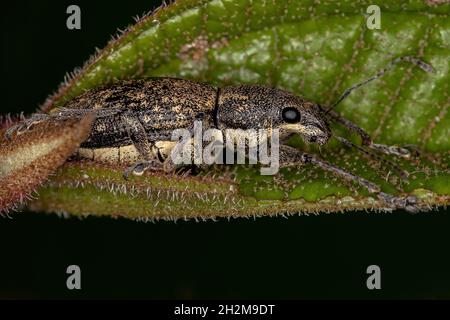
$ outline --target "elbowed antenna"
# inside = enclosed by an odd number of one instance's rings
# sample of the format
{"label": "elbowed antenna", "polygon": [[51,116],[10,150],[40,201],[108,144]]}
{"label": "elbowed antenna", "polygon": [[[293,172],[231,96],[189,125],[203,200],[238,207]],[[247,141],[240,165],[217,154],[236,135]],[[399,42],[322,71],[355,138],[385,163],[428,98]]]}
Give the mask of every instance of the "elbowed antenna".
{"label": "elbowed antenna", "polygon": [[343,100],[354,90],[364,85],[368,84],[368,83],[381,77],[388,71],[392,69],[396,64],[403,61],[407,61],[414,64],[419,67],[423,70],[430,73],[435,72],[434,68],[430,65],[419,59],[415,57],[409,56],[402,56],[404,57],[399,57],[393,60],[383,69],[378,72],[370,78],[364,81],[354,85],[351,87],[346,89],[339,99],[326,110],[325,114],[327,114],[339,104]]}

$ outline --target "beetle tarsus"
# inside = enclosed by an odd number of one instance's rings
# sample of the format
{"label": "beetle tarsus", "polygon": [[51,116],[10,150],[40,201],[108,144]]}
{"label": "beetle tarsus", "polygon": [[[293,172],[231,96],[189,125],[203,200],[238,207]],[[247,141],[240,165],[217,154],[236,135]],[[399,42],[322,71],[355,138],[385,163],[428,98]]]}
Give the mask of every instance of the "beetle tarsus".
{"label": "beetle tarsus", "polygon": [[384,193],[385,192],[381,192],[377,194],[379,198],[389,205],[389,207],[394,209],[399,208],[403,209],[411,213],[416,213],[419,211],[419,207],[417,205],[417,199],[415,196],[399,197]]}
{"label": "beetle tarsus", "polygon": [[161,169],[161,162],[155,159],[151,159],[153,160],[145,161],[139,161],[134,164],[126,169],[123,174],[124,179],[127,180],[129,179],[130,175],[141,176],[146,171],[150,169],[154,170],[155,169]]}
{"label": "beetle tarsus", "polygon": [[400,157],[407,159],[412,159],[410,158],[416,157],[420,154],[416,146],[410,145],[404,146],[402,147],[394,145],[388,145],[371,143],[368,147],[372,148],[372,149],[385,154],[388,155],[392,155]]}

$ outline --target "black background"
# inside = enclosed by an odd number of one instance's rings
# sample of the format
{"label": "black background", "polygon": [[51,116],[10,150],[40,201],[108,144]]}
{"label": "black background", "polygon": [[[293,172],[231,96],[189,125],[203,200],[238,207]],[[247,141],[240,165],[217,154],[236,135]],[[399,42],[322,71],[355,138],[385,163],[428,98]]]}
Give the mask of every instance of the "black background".
{"label": "black background", "polygon": [[[115,220],[107,218],[65,219],[50,214],[18,213],[0,220],[0,298],[366,298],[450,298],[450,259],[448,254],[450,217],[449,211],[441,210],[415,215],[399,211],[389,214],[358,212],[313,216],[224,220],[216,222],[177,222],[139,223],[121,219]],[[62,80],[65,73],[82,64],[97,47],[103,47],[117,28],[133,22],[132,17],[158,6],[158,1],[129,0],[125,2],[87,1],[26,1],[2,3],[2,56],[1,113],[32,112]],[[66,290],[66,267],[71,264],[80,265],[82,272],[82,291]],[[366,267],[372,264],[380,265],[382,273],[382,290],[369,291],[366,287]],[[66,28],[66,7],[71,4],[79,4],[82,12],[82,29],[71,31]]]}

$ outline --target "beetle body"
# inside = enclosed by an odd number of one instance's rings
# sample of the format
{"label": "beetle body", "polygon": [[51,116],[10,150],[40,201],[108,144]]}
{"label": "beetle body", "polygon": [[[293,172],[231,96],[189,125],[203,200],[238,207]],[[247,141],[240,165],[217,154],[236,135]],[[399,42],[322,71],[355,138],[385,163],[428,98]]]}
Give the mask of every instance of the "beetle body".
{"label": "beetle body", "polygon": [[174,129],[188,129],[192,135],[195,121],[202,121],[203,129],[215,128],[222,131],[226,129],[279,129],[282,140],[280,147],[280,167],[302,163],[311,163],[346,179],[357,183],[375,194],[390,207],[400,207],[410,211],[416,211],[415,197],[403,198],[384,193],[378,185],[319,158],[283,144],[286,138],[293,133],[299,134],[305,142],[325,145],[331,137],[329,121],[334,121],[361,136],[362,146],[356,145],[342,137],[335,137],[345,146],[354,148],[365,155],[382,162],[398,173],[400,177],[406,180],[408,174],[394,163],[375,154],[380,153],[410,158],[412,153],[406,148],[373,143],[369,135],[364,130],[332,110],[354,90],[379,78],[398,63],[405,61],[412,63],[427,72],[434,72],[434,68],[417,58],[406,56],[396,58],[373,76],[346,89],[339,99],[327,109],[286,91],[259,85],[242,85],[219,88],[206,84],[176,78],[151,78],[122,81],[112,85],[88,91],[68,102],[63,107],[55,109],[49,114],[36,114],[7,130],[6,135],[9,139],[15,134],[19,134],[27,130],[36,122],[76,117],[83,117],[87,114],[95,113],[95,121],[89,136],[81,145],[78,152],[79,156],[101,161],[128,163],[136,162],[125,173],[126,178],[130,173],[141,174],[157,163],[166,165],[169,155],[177,142],[171,140]]}
{"label": "beetle body", "polygon": [[[136,140],[144,138],[150,142],[152,156],[162,161],[167,158],[176,143],[170,139],[174,129],[186,129],[192,132],[194,120],[202,121],[203,129],[215,128],[220,130],[231,129],[268,129],[279,128],[286,135],[292,132],[300,133],[307,142],[325,143],[331,135],[328,124],[320,115],[320,111],[318,106],[288,92],[279,89],[256,85],[243,85],[219,88],[203,83],[173,78],[147,78],[123,81],[110,86],[88,91],[68,102],[61,108],[55,109],[51,114],[60,117],[73,117],[82,116],[89,112],[95,112],[96,118],[88,139],[82,143],[78,155],[83,158],[116,163],[133,163],[146,156],[136,146]],[[135,138],[130,133],[130,118],[135,119],[145,132],[145,137]],[[288,123],[283,118],[283,111],[290,108],[302,116],[297,123]]]}

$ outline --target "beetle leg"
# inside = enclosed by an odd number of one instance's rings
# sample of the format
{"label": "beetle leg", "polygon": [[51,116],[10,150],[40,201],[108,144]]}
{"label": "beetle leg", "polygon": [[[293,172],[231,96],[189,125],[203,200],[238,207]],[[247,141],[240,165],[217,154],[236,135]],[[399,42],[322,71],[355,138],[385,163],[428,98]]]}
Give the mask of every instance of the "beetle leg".
{"label": "beetle leg", "polygon": [[369,148],[387,155],[393,155],[409,159],[414,156],[418,156],[419,152],[417,148],[413,145],[408,145],[401,147],[397,146],[393,146],[381,144],[377,144],[373,143],[371,138],[369,134],[355,124],[341,116],[333,110],[328,113],[331,118],[345,127],[351,131],[355,132],[361,137],[362,141],[362,145],[366,146]]}
{"label": "beetle leg", "polygon": [[136,148],[143,160],[139,161],[127,169],[124,173],[124,177],[126,180],[131,173],[135,175],[141,175],[148,169],[161,167],[161,162],[153,156],[152,148],[154,143],[148,140],[146,131],[142,124],[137,117],[129,114],[124,114],[122,118],[130,139]]}
{"label": "beetle leg", "polygon": [[419,150],[417,146],[411,144],[402,146],[403,147],[388,145],[371,143],[369,146],[372,149],[385,154],[389,155],[393,155],[401,157],[408,159],[410,159],[413,157],[418,157],[420,154]]}
{"label": "beetle leg", "polygon": [[[349,147],[354,148],[358,151],[371,158],[373,158],[385,164],[389,167],[396,171],[403,180],[407,181],[409,173],[401,168],[393,162],[388,160],[381,157],[377,154],[361,147],[342,137],[336,137],[341,143]],[[355,130],[360,130],[363,141],[369,139],[369,146],[362,144],[368,147],[372,145],[370,137],[360,128],[355,125],[354,124]],[[280,138],[280,142],[283,144],[287,142],[291,135],[287,135],[287,136]],[[353,125],[353,124],[344,118],[342,119],[348,122]],[[381,150],[375,149],[379,152]],[[385,147],[390,147],[389,145]],[[379,146],[381,145],[376,145]],[[385,153],[387,152],[382,152]]]}
{"label": "beetle leg", "polygon": [[357,183],[367,189],[369,192],[377,194],[378,198],[388,205],[391,208],[402,208],[413,213],[417,211],[417,207],[415,206],[416,198],[412,196],[409,196],[405,198],[398,197],[382,192],[379,186],[368,180],[336,166],[333,164],[312,155],[304,153],[297,149],[283,145],[280,148],[280,166],[282,167],[295,165],[299,163],[311,163],[325,170],[333,173],[343,178]]}

